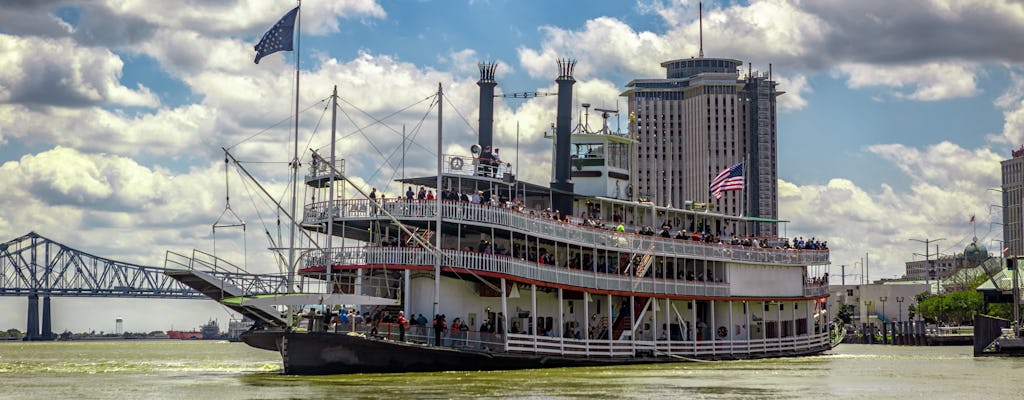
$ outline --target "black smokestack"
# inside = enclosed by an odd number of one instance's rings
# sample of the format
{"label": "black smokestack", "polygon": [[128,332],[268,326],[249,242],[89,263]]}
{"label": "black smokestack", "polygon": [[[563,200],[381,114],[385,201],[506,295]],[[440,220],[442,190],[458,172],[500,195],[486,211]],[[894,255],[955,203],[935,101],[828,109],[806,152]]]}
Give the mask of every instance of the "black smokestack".
{"label": "black smokestack", "polygon": [[479,110],[479,144],[482,149],[493,145],[493,124],[494,102],[494,92],[497,84],[495,80],[495,74],[497,63],[485,62],[478,64],[480,72],[480,80],[476,83],[480,87]]}
{"label": "black smokestack", "polygon": [[553,195],[554,202],[553,207],[560,211],[561,215],[572,215],[573,183],[570,176],[571,169],[570,150],[571,139],[572,87],[576,81],[572,75],[577,60],[561,59],[557,61],[559,69],[559,76],[555,81],[558,85],[558,95],[556,120],[555,174],[554,180],[551,184],[551,188],[561,192]]}

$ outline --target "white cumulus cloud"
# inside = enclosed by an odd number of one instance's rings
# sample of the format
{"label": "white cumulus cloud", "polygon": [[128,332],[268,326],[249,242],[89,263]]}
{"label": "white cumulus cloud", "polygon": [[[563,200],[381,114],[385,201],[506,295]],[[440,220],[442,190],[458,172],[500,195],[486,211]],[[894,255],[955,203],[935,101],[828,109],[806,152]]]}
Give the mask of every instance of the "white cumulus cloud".
{"label": "white cumulus cloud", "polygon": [[847,85],[853,89],[878,86],[896,89],[892,94],[894,97],[925,101],[935,101],[961,97],[973,97],[981,91],[977,88],[976,76],[978,67],[972,63],[952,62],[929,63],[921,65],[882,66],[859,63],[840,64],[836,68],[839,73],[848,76]]}

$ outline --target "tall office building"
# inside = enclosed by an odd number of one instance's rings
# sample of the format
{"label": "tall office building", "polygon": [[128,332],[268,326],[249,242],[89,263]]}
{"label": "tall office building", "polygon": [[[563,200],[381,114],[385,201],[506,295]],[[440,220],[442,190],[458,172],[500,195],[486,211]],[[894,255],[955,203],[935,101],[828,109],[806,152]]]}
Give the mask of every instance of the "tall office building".
{"label": "tall office building", "polygon": [[[637,161],[632,186],[637,197],[649,199],[659,205],[685,206],[686,202],[714,204],[717,211],[727,214],[776,220],[778,216],[776,98],[785,92],[777,91],[770,75],[747,70],[745,76],[741,77],[742,62],[738,60],[700,57],[667,61],[661,64],[667,71],[664,79],[636,79],[628,83],[622,95],[627,97],[631,118],[631,130],[638,140]],[[720,171],[739,162],[744,162],[745,188],[741,191],[725,192],[721,199],[715,199],[710,193],[709,184]],[[726,232],[773,237],[778,234],[777,224],[751,221],[745,226],[723,227]]]}
{"label": "tall office building", "polygon": [[1003,246],[1009,248],[1008,255],[1013,256],[1019,256],[1024,255],[1024,242],[1022,242],[1022,233],[1024,233],[1024,223],[1022,219],[1022,197],[1024,193],[1024,145],[1020,149],[1012,151],[1012,158],[1005,160],[1001,162],[1001,181],[1003,213]]}

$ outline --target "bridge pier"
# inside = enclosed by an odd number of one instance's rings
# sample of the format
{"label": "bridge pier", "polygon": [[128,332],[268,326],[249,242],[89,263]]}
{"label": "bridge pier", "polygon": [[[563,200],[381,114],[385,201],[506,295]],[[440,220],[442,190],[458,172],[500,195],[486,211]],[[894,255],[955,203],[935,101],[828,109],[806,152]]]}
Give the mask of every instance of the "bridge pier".
{"label": "bridge pier", "polygon": [[39,300],[39,295],[35,293],[28,295],[28,309],[27,326],[25,340],[29,341],[48,340],[53,340],[55,337],[52,331],[51,302],[51,297],[47,295],[43,296],[42,319],[40,319]]}
{"label": "bridge pier", "polygon": [[39,298],[38,294],[33,293],[28,296],[28,308],[27,327],[25,340],[39,340]]}
{"label": "bridge pier", "polygon": [[52,329],[51,306],[51,296],[44,296],[43,301],[43,305],[41,327],[42,325],[41,334],[41,340],[54,340],[55,338]]}

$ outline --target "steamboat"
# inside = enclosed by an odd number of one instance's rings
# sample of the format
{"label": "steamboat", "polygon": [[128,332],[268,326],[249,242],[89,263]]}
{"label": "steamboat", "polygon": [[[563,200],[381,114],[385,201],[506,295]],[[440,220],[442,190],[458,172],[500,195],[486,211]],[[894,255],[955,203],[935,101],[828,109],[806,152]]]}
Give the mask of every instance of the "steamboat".
{"label": "steamboat", "polygon": [[[508,164],[498,160],[493,149],[494,64],[481,64],[479,141],[464,154],[442,154],[439,117],[437,175],[399,179],[408,195],[390,199],[352,184],[356,198],[341,198],[336,190],[348,181],[343,161],[314,152],[303,182],[312,193],[297,224],[316,245],[300,250],[294,284],[305,292],[253,296],[209,280],[200,271],[178,271],[170,274],[257,322],[240,339],[251,346],[281,353],[285,374],[310,374],[511,369],[802,356],[826,352],[838,341],[827,311],[827,277],[809,278],[811,268],[829,264],[828,249],[779,237],[739,237],[727,234],[752,223],[783,223],[779,221],[715,213],[713,203],[687,203],[681,207],[660,206],[641,199],[630,190],[637,143],[634,137],[608,129],[606,109],[604,127],[594,132],[572,122],[573,61],[560,60],[553,152],[553,179],[548,186],[519,181]],[[439,85],[437,102],[439,115],[443,93]]]}

